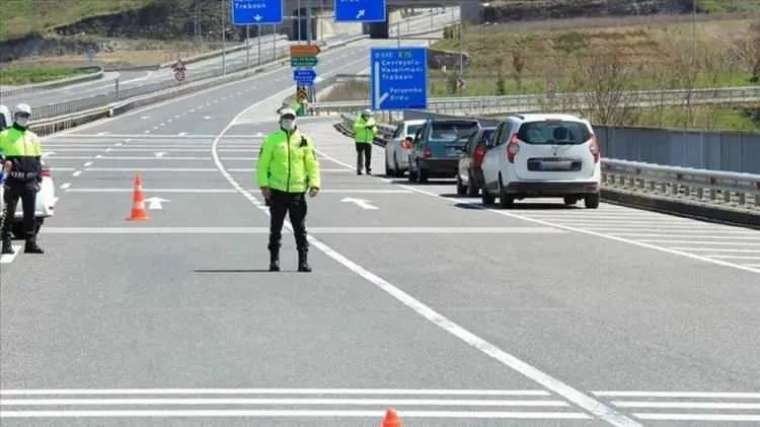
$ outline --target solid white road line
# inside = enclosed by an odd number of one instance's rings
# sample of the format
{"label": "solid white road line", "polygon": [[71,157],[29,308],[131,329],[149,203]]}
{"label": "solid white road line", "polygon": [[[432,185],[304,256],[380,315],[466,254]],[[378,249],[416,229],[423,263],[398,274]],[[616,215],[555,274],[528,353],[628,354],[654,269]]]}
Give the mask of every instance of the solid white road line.
{"label": "solid white road line", "polygon": [[362,406],[366,405],[395,406],[449,406],[472,407],[570,407],[567,402],[559,400],[514,400],[492,399],[424,399],[374,398],[104,398],[70,398],[66,399],[55,398],[51,399],[0,399],[0,406],[118,406],[129,405],[150,406],[171,405],[184,406],[207,405],[279,405],[332,406]]}
{"label": "solid white road line", "polygon": [[[320,194],[411,194],[412,192],[408,190],[386,190],[364,189],[326,189],[320,191]],[[176,188],[172,189],[150,188],[144,188],[144,192],[161,193],[186,193],[237,194],[234,189],[183,189]],[[133,188],[78,188],[68,190],[68,192],[87,193],[124,193],[133,192]],[[149,168],[116,168],[119,170],[110,169],[107,171],[145,171],[149,172],[154,171]],[[98,171],[94,168],[87,171]]]}
{"label": "solid white road line", "polygon": [[733,252],[738,253],[760,253],[760,249],[745,249],[723,248],[716,248],[694,247],[674,247],[671,249],[684,251],[697,252],[724,253],[729,253]]}
{"label": "solid white road line", "polygon": [[[549,227],[412,227],[310,227],[309,232],[313,234],[352,235],[378,234],[385,235],[432,234],[491,234],[495,235],[508,234],[561,234],[566,232]],[[41,232],[45,234],[268,234],[268,227],[57,227],[52,226],[43,228]]]}
{"label": "solid white road line", "polygon": [[625,408],[641,408],[664,409],[718,409],[741,410],[749,410],[760,409],[760,403],[747,403],[725,402],[689,402],[667,401],[663,402],[645,401],[613,401],[612,404],[618,407]]}
{"label": "solid white road line", "polygon": [[149,167],[139,167],[123,168],[115,167],[111,168],[107,167],[96,167],[94,168],[89,168],[88,171],[95,172],[132,172],[136,171],[145,172],[217,172],[216,169],[210,168],[171,168]]}
{"label": "solid white road line", "polygon": [[[616,426],[640,426],[639,423],[599,401],[523,361],[469,331],[385,280],[357,264],[316,238],[309,236],[309,241],[315,248],[385,292],[424,318],[448,333],[456,337],[468,345],[568,400],[602,420]],[[259,200],[248,191],[226,170],[219,157],[219,144],[226,132],[234,126],[237,120],[259,104],[286,94],[290,88],[252,105],[236,116],[219,134],[212,145],[212,155],[217,168],[230,184],[235,189],[255,206],[264,212],[269,212]]]}
{"label": "solid white road line", "polygon": [[[685,244],[692,245],[719,246],[736,246],[755,247],[760,246],[760,243],[744,242],[716,241],[681,240],[657,239],[643,239],[638,241],[645,243],[664,244],[676,244],[681,245]],[[668,237],[667,235],[662,237]]]}
{"label": "solid white road line", "polygon": [[0,389],[0,396],[83,395],[387,395],[410,396],[551,396],[546,390],[512,390],[490,389],[415,389],[375,388],[140,388],[118,389]]}
{"label": "solid white road line", "polygon": [[760,415],[749,415],[709,414],[700,414],[664,413],[634,413],[633,415],[637,418],[644,420],[657,421],[701,421],[724,422],[751,422],[760,421]]}
{"label": "solid white road line", "polygon": [[748,260],[760,260],[760,256],[756,256],[730,255],[704,254],[705,257],[708,257],[714,259],[727,259]]}
{"label": "solid white road line", "polygon": [[[752,235],[734,235],[712,234],[708,235],[687,233],[682,234],[674,233],[668,233],[666,237],[681,238],[687,238],[692,237],[702,239],[712,239],[735,240],[760,241],[760,233],[756,236]],[[662,233],[655,234],[651,233],[625,233],[616,232],[614,233],[608,233],[612,236],[627,237],[663,237]]]}
{"label": "solid white road line", "polygon": [[600,397],[625,398],[675,398],[724,399],[760,399],[760,393],[752,392],[714,392],[692,391],[645,391],[595,391],[591,393]]}
{"label": "solid white road line", "polygon": [[0,255],[0,264],[11,264],[15,259],[17,257],[21,250],[21,246],[12,245],[12,246],[14,253],[12,254],[8,254]]}
{"label": "solid white road line", "polygon": [[[0,418],[137,418],[166,418],[170,417],[205,418],[221,417],[274,418],[380,418],[386,414],[384,410],[271,410],[67,410],[45,411],[34,410],[26,411],[8,411],[0,411]],[[400,417],[407,418],[437,418],[460,419],[567,419],[586,420],[592,418],[583,413],[569,412],[533,412],[457,411],[398,411]]]}

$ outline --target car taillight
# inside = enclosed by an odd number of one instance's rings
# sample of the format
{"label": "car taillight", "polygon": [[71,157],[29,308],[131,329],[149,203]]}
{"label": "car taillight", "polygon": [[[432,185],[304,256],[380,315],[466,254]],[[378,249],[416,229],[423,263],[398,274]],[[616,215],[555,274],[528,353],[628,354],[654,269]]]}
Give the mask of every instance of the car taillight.
{"label": "car taillight", "polygon": [[520,149],[520,144],[519,146],[520,141],[516,133],[512,137],[506,149],[507,158],[510,163],[514,163],[514,161]]}
{"label": "car taillight", "polygon": [[49,168],[45,168],[41,170],[40,175],[43,177],[52,177],[52,174],[50,169]]}
{"label": "car taillight", "polygon": [[481,164],[486,153],[486,148],[482,145],[478,145],[475,150],[473,156],[473,163],[474,163],[476,167],[480,167]]}
{"label": "car taillight", "polygon": [[432,157],[432,150],[428,147],[426,146],[423,151],[423,156],[424,158],[428,158]]}
{"label": "car taillight", "polygon": [[601,151],[596,138],[593,134],[590,140],[590,142],[589,149],[594,159],[594,162],[597,163],[599,162],[601,154]]}

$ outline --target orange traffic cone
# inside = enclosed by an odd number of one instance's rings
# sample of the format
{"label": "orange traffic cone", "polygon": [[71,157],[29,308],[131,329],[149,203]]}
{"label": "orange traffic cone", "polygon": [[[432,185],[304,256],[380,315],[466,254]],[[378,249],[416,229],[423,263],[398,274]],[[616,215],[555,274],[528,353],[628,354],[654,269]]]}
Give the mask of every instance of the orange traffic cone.
{"label": "orange traffic cone", "polygon": [[397,414],[395,410],[391,408],[387,410],[385,417],[383,420],[381,427],[402,427],[401,421]]}
{"label": "orange traffic cone", "polygon": [[133,201],[133,207],[129,218],[126,219],[129,221],[145,221],[149,219],[149,217],[146,211],[142,186],[142,179],[140,175],[136,174],[134,182]]}

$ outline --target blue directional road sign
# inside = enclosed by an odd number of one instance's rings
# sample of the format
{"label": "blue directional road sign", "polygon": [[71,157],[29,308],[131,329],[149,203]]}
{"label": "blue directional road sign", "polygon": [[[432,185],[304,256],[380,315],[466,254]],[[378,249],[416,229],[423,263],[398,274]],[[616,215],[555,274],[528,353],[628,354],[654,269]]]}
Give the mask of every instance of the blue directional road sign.
{"label": "blue directional road sign", "polygon": [[234,25],[240,26],[258,24],[280,24],[283,20],[283,0],[232,0],[232,21]]}
{"label": "blue directional road sign", "polygon": [[382,110],[427,109],[427,48],[409,47],[411,48],[371,48],[371,86],[370,90],[372,110]]}
{"label": "blue directional road sign", "polygon": [[294,79],[299,86],[312,86],[317,76],[315,70],[311,69],[295,69],[294,72]]}
{"label": "blue directional road sign", "polygon": [[386,0],[335,0],[335,18],[337,22],[382,22],[386,21]]}

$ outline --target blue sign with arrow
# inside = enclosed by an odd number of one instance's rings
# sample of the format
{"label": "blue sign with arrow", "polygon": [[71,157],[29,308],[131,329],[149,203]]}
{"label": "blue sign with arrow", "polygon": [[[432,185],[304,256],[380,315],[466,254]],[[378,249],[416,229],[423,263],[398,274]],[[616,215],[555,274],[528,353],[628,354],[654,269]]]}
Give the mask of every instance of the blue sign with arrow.
{"label": "blue sign with arrow", "polygon": [[295,69],[293,75],[295,80],[299,86],[312,86],[316,79],[317,75],[315,70],[307,68],[308,69]]}
{"label": "blue sign with arrow", "polygon": [[408,48],[375,48],[371,49],[370,69],[371,73],[371,85],[370,89],[372,110],[379,110],[427,109],[427,48],[411,47]]}
{"label": "blue sign with arrow", "polygon": [[283,20],[283,0],[232,0],[232,21],[234,25],[243,26],[257,24],[280,24]]}
{"label": "blue sign with arrow", "polygon": [[386,0],[335,0],[335,20],[338,22],[382,22],[386,21]]}

